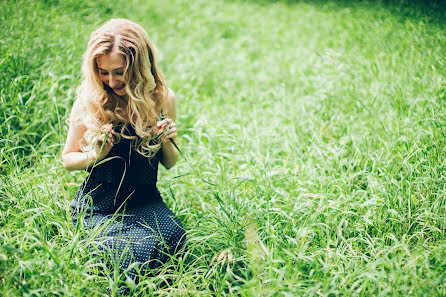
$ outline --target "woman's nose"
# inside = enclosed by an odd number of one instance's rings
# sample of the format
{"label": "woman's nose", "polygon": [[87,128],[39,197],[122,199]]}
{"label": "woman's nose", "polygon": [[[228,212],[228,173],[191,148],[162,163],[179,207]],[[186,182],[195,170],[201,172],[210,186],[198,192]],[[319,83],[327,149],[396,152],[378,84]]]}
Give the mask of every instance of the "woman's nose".
{"label": "woman's nose", "polygon": [[109,81],[109,85],[111,88],[115,88],[116,87],[116,83],[117,81],[115,77],[111,75],[110,76]]}

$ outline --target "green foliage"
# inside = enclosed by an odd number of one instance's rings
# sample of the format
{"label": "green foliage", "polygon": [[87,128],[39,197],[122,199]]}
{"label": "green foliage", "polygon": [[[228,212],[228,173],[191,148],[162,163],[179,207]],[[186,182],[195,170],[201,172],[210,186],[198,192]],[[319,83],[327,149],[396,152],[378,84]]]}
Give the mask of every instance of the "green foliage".
{"label": "green foliage", "polygon": [[[99,296],[116,295],[119,276],[109,274],[87,248],[92,238],[70,223],[69,204],[86,173],[68,173],[61,166],[60,155],[67,129],[66,123],[79,81],[81,57],[91,31],[110,17],[125,17],[141,23],[159,49],[161,68],[177,97],[179,138],[177,144],[187,161],[182,160],[171,170],[161,170],[158,186],[167,204],[180,217],[188,232],[187,250],[177,259],[172,259],[158,277],[146,278],[134,289],[134,295],[205,296],[352,296],[446,296],[446,172],[446,35],[438,2],[411,4],[407,1],[206,1],[48,1],[4,1],[0,9],[0,72],[0,153],[0,296]],[[219,252],[230,249],[233,259],[223,266],[212,260]]]}

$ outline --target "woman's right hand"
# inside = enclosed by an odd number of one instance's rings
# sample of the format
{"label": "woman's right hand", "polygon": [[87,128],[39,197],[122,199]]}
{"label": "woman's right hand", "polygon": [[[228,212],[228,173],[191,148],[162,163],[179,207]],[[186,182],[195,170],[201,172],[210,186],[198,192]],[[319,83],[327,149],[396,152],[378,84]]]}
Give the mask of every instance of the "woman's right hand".
{"label": "woman's right hand", "polygon": [[[95,147],[96,155],[96,161],[99,161],[105,158],[108,154],[113,146],[113,141],[114,137],[112,136],[116,133],[113,129],[113,125],[111,124],[106,124],[101,127],[101,128],[99,132],[100,133],[97,139]],[[107,139],[106,137],[107,134]]]}

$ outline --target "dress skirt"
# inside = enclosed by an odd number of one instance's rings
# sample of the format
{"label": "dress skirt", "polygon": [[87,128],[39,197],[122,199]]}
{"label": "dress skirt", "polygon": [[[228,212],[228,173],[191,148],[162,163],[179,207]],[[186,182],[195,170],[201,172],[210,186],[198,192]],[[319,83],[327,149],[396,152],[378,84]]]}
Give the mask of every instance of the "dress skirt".
{"label": "dress skirt", "polygon": [[79,188],[71,205],[72,222],[75,227],[81,219],[82,226],[88,231],[93,231],[94,240],[96,249],[107,254],[106,263],[114,268],[119,267],[120,273],[125,273],[137,281],[139,273],[154,275],[157,267],[164,263],[182,247],[185,240],[185,232],[180,221],[165,204],[155,184],[129,185],[106,182],[96,183],[90,183],[86,180]]}

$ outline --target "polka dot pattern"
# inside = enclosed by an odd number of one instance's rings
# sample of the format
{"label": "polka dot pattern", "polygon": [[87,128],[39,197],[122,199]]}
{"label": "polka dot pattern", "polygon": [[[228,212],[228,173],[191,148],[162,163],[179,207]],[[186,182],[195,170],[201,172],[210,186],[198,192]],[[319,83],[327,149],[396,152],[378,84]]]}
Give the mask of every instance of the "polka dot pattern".
{"label": "polka dot pattern", "polygon": [[[130,177],[138,175],[155,176],[155,184],[151,178],[136,179],[119,177],[120,182],[116,183],[116,177],[109,178],[116,174],[121,174],[122,168],[116,163],[117,168],[109,166],[93,168],[99,172],[104,172],[94,177],[90,174],[77,191],[74,200],[71,204],[72,223],[75,227],[79,219],[83,226],[87,231],[93,228],[100,230],[99,235],[96,239],[96,247],[105,252],[110,256],[107,264],[118,264],[120,270],[137,281],[137,270],[140,269],[142,273],[150,272],[164,263],[182,247],[185,240],[185,232],[180,221],[165,204],[156,186],[156,173],[158,166],[153,166],[153,162],[158,163],[159,157],[155,156],[150,162],[134,166],[136,159],[126,160],[127,166],[126,174],[130,172]],[[131,149],[125,141],[116,144],[114,154],[118,153],[122,156],[122,150]],[[133,151],[132,155],[139,154],[137,152]]]}

